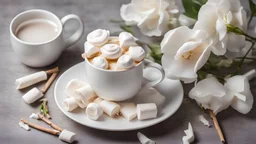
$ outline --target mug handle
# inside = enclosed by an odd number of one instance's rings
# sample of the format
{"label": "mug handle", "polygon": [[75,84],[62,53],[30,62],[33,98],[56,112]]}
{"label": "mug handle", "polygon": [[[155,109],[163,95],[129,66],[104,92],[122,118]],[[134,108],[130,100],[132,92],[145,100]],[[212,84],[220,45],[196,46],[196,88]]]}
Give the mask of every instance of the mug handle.
{"label": "mug handle", "polygon": [[74,44],[75,43],[80,39],[83,33],[84,28],[83,23],[79,16],[72,14],[71,14],[64,16],[61,20],[61,22],[63,26],[64,27],[67,21],[71,20],[75,20],[78,21],[79,25],[79,27],[75,33],[70,36],[70,37],[65,40],[65,48],[67,48]]}
{"label": "mug handle", "polygon": [[145,68],[150,67],[154,68],[160,71],[161,75],[161,77],[157,80],[149,82],[143,86],[143,90],[145,88],[149,88],[153,87],[157,85],[164,80],[165,76],[165,72],[162,66],[158,64],[145,59],[144,62]]}

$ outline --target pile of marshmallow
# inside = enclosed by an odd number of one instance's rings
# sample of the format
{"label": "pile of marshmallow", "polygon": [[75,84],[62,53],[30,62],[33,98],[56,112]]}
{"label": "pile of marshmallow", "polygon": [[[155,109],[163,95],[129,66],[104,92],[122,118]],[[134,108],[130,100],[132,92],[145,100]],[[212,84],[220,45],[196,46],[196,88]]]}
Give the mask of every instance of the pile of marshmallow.
{"label": "pile of marshmallow", "polygon": [[[111,117],[119,116],[120,114],[126,119],[130,121],[136,118],[136,117],[140,120],[150,119],[155,118],[157,117],[158,109],[157,107],[165,101],[165,97],[161,95],[156,90],[152,89],[147,90],[146,92],[142,92],[137,95],[144,95],[149,92],[152,93],[152,97],[157,97],[157,101],[155,103],[149,102],[145,102],[138,104],[137,105],[131,102],[127,102],[117,103],[112,101],[108,101],[101,98],[97,96],[89,84],[77,79],[73,79],[67,84],[65,92],[68,98],[63,101],[63,105],[66,110],[70,112],[79,107],[83,109],[85,108],[85,112],[87,117],[90,119],[94,120],[98,120],[103,114],[104,113]],[[137,102],[141,102],[138,98]],[[139,98],[145,99],[145,98],[141,97]],[[145,95],[148,96],[150,95]]]}
{"label": "pile of marshmallow", "polygon": [[[121,70],[123,70],[131,68],[144,59],[145,55],[145,51],[142,47],[138,46],[136,42],[138,39],[136,38],[131,34],[127,32],[121,32],[118,37],[110,37],[110,33],[108,30],[98,29],[93,31],[87,35],[87,42],[85,42],[84,47],[84,51],[83,57],[88,59],[92,59],[91,63],[95,66],[102,69]],[[109,61],[113,62],[114,61],[115,62],[114,67],[110,65]]]}

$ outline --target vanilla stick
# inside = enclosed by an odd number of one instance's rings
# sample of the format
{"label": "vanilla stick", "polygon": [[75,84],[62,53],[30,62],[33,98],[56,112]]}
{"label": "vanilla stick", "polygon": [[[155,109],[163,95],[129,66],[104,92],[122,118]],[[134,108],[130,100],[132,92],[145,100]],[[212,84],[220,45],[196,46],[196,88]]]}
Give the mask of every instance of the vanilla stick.
{"label": "vanilla stick", "polygon": [[55,135],[59,135],[59,131],[56,130],[43,127],[29,122],[23,119],[19,120],[28,125],[29,125],[29,126],[44,132]]}
{"label": "vanilla stick", "polygon": [[42,120],[53,128],[59,131],[60,131],[64,130],[49,120],[44,117],[43,115],[39,114],[38,113],[38,117]]}
{"label": "vanilla stick", "polygon": [[49,74],[58,73],[59,72],[59,68],[57,67],[52,69],[45,71],[48,75]]}
{"label": "vanilla stick", "polygon": [[218,121],[215,114],[214,114],[212,110],[209,109],[208,111],[210,115],[210,116],[212,119],[214,123],[215,128],[220,138],[221,142],[225,143],[225,139],[221,129],[219,125]]}
{"label": "vanilla stick", "polygon": [[45,93],[53,82],[57,76],[58,73],[53,73],[46,83],[42,90],[40,91],[43,93]]}

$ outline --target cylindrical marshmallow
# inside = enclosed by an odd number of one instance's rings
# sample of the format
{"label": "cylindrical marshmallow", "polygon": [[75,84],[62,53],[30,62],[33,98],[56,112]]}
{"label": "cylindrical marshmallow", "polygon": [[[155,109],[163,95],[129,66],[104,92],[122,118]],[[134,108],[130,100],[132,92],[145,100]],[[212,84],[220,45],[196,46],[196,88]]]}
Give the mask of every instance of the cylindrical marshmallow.
{"label": "cylindrical marshmallow", "polygon": [[82,87],[75,90],[76,96],[81,98],[82,103],[86,105],[86,106],[90,103],[96,98],[96,94],[95,93],[91,87],[90,85],[86,85]]}
{"label": "cylindrical marshmallow", "polygon": [[114,59],[118,59],[122,54],[122,50],[120,46],[116,44],[105,44],[105,45],[101,47],[101,50],[102,56],[106,58],[106,59],[110,59],[110,60]]}
{"label": "cylindrical marshmallow", "polygon": [[125,70],[130,68],[134,66],[134,60],[130,57],[132,56],[126,55],[122,55],[118,60],[116,66],[116,70]]}
{"label": "cylindrical marshmallow", "polygon": [[91,58],[98,54],[100,52],[100,48],[97,47],[87,42],[85,42],[84,45],[84,52],[87,58]]}
{"label": "cylindrical marshmallow", "polygon": [[109,101],[103,100],[104,101],[100,102],[100,106],[102,107],[103,111],[111,117],[112,117],[120,112],[120,105],[117,104],[117,103]]}
{"label": "cylindrical marshmallow", "polygon": [[104,57],[100,56],[93,58],[92,62],[92,66],[93,65],[98,68],[105,69],[109,68],[108,67],[108,62]]}
{"label": "cylindrical marshmallow", "polygon": [[139,120],[143,120],[147,119],[156,118],[157,116],[157,107],[155,103],[147,103],[143,104],[137,104],[137,116]]}
{"label": "cylindrical marshmallow", "polygon": [[143,60],[145,56],[145,50],[140,46],[131,46],[130,48],[129,46],[128,55],[130,55],[131,56],[133,60],[139,62]]}
{"label": "cylindrical marshmallow", "polygon": [[62,130],[59,136],[59,139],[66,142],[71,143],[75,140],[75,137],[76,133],[74,133],[64,129],[65,130]]}
{"label": "cylindrical marshmallow", "polygon": [[99,104],[94,103],[90,103],[90,105],[89,103],[86,109],[86,114],[89,119],[96,120],[103,114],[103,109],[101,108]]}
{"label": "cylindrical marshmallow", "polygon": [[100,103],[104,100],[99,97],[97,98],[92,102],[100,105]]}
{"label": "cylindrical marshmallow", "polygon": [[75,94],[75,90],[84,86],[88,84],[86,83],[85,82],[78,79],[73,79],[70,81],[69,82],[66,87],[66,90],[65,91],[69,98],[70,97],[74,97],[76,93]]}
{"label": "cylindrical marshmallow", "polygon": [[87,35],[87,41],[92,44],[96,46],[101,46],[107,42],[110,35],[110,32],[108,30],[98,29],[93,31]]}
{"label": "cylindrical marshmallow", "polygon": [[131,46],[135,46],[137,45],[136,42],[138,39],[136,38],[131,34],[127,32],[121,32],[119,35],[119,43],[121,47],[125,50],[126,50]]}
{"label": "cylindrical marshmallow", "polygon": [[32,89],[26,93],[26,94],[22,96],[23,100],[27,103],[30,104],[34,102],[43,96],[43,94],[36,88],[34,88]]}
{"label": "cylindrical marshmallow", "polygon": [[73,111],[76,107],[77,109],[78,105],[75,98],[74,97],[70,97],[70,98],[64,100],[63,103],[64,108],[68,111]]}
{"label": "cylindrical marshmallow", "polygon": [[25,88],[39,82],[43,81],[47,79],[47,75],[46,72],[42,71],[40,72],[39,72],[25,76],[18,79],[17,78],[15,84],[17,85],[17,89],[20,89]]}

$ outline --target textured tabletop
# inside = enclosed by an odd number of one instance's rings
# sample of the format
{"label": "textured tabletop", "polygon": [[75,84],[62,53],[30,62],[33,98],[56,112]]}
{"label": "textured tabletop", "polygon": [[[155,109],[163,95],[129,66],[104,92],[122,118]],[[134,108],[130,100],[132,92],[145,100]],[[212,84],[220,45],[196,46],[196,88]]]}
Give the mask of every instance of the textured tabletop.
{"label": "textured tabletop", "polygon": [[[31,73],[50,68],[55,66],[59,66],[61,71],[60,74],[72,66],[82,61],[81,54],[83,51],[83,44],[85,40],[85,36],[91,31],[98,28],[108,29],[112,32],[120,31],[119,25],[108,22],[111,19],[120,19],[119,12],[121,4],[129,3],[131,0],[25,0],[0,0],[0,50],[0,90],[1,94],[0,105],[0,144],[64,144],[57,137],[47,134],[41,132],[33,129],[28,132],[20,128],[18,124],[20,118],[23,117],[27,119],[31,113],[39,111],[39,103],[28,105],[20,98],[30,88],[19,91],[15,89],[15,79]],[[59,18],[71,13],[79,15],[84,22],[85,28],[84,36],[77,44],[64,51],[59,60],[51,66],[46,68],[38,69],[28,67],[20,63],[12,50],[9,38],[9,25],[13,17],[22,11],[35,8],[45,9],[55,13]],[[53,85],[45,95],[49,101],[49,108],[54,122],[67,129],[77,133],[77,143],[85,144],[126,144],[130,143],[134,144],[139,143],[136,136],[137,132],[139,131],[156,141],[157,144],[182,144],[181,140],[184,135],[183,129],[187,129],[188,122],[190,122],[194,128],[196,138],[195,143],[202,144],[220,144],[219,138],[214,127],[208,128],[200,123],[197,119],[198,114],[203,114],[209,119],[208,115],[201,111],[195,102],[187,98],[187,94],[192,86],[185,86],[185,96],[184,101],[179,110],[172,116],[163,122],[154,126],[140,130],[124,132],[110,132],[93,129],[79,124],[66,117],[58,108],[54,100],[53,93],[54,87]],[[251,111],[248,115],[243,115],[230,108],[218,114],[217,116],[224,133],[229,144],[252,144],[256,143],[256,103]],[[69,23],[65,29],[68,31],[67,35],[76,29],[76,24]],[[255,68],[255,63],[251,63],[244,66],[244,71]],[[252,81],[251,88],[254,95],[256,95],[256,81]],[[246,8],[248,8],[247,0],[241,0]],[[40,88],[43,84],[36,85]],[[139,33],[137,37],[142,38]],[[32,122],[38,123],[36,120]]]}

